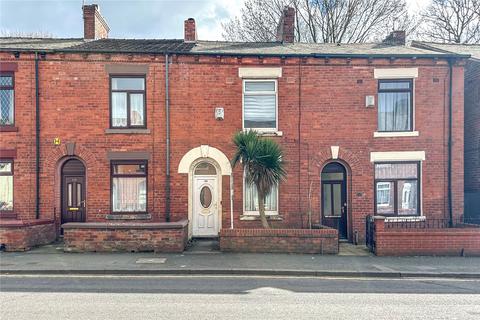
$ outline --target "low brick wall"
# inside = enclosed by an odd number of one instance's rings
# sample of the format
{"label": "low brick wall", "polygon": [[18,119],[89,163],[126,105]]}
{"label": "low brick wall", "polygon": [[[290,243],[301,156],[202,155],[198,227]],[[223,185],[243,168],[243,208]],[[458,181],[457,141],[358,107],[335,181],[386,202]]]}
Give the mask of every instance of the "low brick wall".
{"label": "low brick wall", "polygon": [[0,244],[4,249],[6,251],[26,251],[36,246],[48,244],[56,240],[56,231],[54,222],[51,220],[25,220],[7,219],[5,220],[0,220]]}
{"label": "low brick wall", "polygon": [[416,255],[429,256],[480,256],[480,228],[473,225],[463,225],[452,228],[411,229],[406,228],[402,229],[392,228],[384,229],[384,220],[375,220],[375,254],[378,256],[412,256]]}
{"label": "low brick wall", "polygon": [[275,253],[287,253],[334,254],[338,254],[338,232],[336,229],[325,228],[321,229],[222,229],[220,232],[220,247],[221,251],[232,252]]}
{"label": "low brick wall", "polygon": [[62,225],[64,232],[64,250],[67,252],[114,252],[118,251],[135,252],[145,252],[149,251],[160,252],[183,252],[188,240],[188,220],[183,220],[178,222],[162,223],[145,223],[125,222],[109,223],[111,222],[81,223],[69,223]]}

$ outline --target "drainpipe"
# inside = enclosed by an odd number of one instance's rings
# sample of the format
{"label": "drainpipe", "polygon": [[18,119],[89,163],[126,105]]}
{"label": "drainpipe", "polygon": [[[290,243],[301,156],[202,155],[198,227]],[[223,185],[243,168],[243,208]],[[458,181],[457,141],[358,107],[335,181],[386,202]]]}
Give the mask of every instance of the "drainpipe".
{"label": "drainpipe", "polygon": [[166,211],[165,214],[166,222],[170,222],[170,178],[170,119],[169,96],[169,57],[168,52],[165,56],[165,104],[166,126],[166,185],[165,189],[166,195],[166,203],[165,207]]}
{"label": "drainpipe", "polygon": [[453,227],[453,207],[452,200],[453,202],[452,187],[452,131],[453,103],[453,60],[449,58],[449,103],[448,132],[448,179],[447,177],[448,183],[448,200],[449,222],[449,227]]}
{"label": "drainpipe", "polygon": [[40,216],[40,112],[39,89],[39,61],[38,52],[35,52],[35,107],[36,129],[36,137],[35,135],[36,143],[36,159],[35,163],[36,181],[36,185],[35,216],[38,220]]}
{"label": "drainpipe", "polygon": [[234,196],[233,181],[233,170],[230,175],[230,218],[231,220],[230,229],[232,229],[234,228],[233,217],[233,201]]}

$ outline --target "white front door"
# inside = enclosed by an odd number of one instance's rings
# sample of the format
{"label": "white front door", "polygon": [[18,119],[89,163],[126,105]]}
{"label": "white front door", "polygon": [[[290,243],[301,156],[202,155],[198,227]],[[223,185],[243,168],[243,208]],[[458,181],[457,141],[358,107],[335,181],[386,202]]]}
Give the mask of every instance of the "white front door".
{"label": "white front door", "polygon": [[217,176],[194,176],[193,223],[193,236],[207,237],[212,236],[218,236],[219,228],[218,206],[217,183]]}

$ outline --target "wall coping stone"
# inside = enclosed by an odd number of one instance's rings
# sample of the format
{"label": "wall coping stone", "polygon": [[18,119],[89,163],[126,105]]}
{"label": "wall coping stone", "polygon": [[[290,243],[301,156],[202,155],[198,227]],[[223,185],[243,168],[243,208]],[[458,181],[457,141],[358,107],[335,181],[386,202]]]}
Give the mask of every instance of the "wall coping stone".
{"label": "wall coping stone", "polygon": [[11,228],[26,227],[40,225],[50,224],[54,223],[54,220],[48,219],[27,220],[7,219],[0,219],[0,228]]}
{"label": "wall coping stone", "polygon": [[184,219],[176,222],[165,222],[149,223],[127,222],[74,222],[63,224],[62,227],[64,229],[181,229],[185,228],[188,224],[188,220]]}

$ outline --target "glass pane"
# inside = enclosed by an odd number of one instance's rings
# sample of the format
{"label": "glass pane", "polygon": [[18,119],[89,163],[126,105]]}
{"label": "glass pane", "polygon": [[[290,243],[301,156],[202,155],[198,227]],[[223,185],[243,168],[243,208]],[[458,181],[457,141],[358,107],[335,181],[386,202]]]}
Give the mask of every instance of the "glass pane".
{"label": "glass pane", "polygon": [[[247,184],[246,184],[244,180],[245,186],[245,211],[258,211],[258,198],[256,186]],[[277,205],[278,187],[276,186],[272,188],[270,193],[266,196],[265,201],[265,211],[278,211]]]}
{"label": "glass pane", "polygon": [[130,124],[134,126],[140,126],[144,125],[144,95],[142,94],[130,94]]}
{"label": "glass pane", "polygon": [[245,82],[245,90],[246,92],[259,91],[270,91],[274,92],[275,90],[275,82],[273,81],[254,81],[256,82],[248,81],[250,82]]}
{"label": "glass pane", "polygon": [[417,200],[418,196],[417,187],[417,181],[409,181],[399,180],[397,185],[398,191],[398,215],[417,215]]}
{"label": "glass pane", "polygon": [[11,173],[12,171],[12,163],[10,162],[1,162],[0,160],[0,172],[3,173]]}
{"label": "glass pane", "polygon": [[198,164],[196,168],[195,169],[195,175],[216,175],[216,171],[215,167],[211,164],[206,162],[201,162],[203,163]]}
{"label": "glass pane", "polygon": [[418,176],[417,170],[419,166],[415,163],[388,163],[384,164],[375,164],[375,179],[416,179]]}
{"label": "glass pane", "polygon": [[113,212],[146,212],[146,177],[125,177],[123,178],[113,178],[112,194],[113,202]]}
{"label": "glass pane", "polygon": [[14,121],[14,91],[12,90],[0,90],[0,125],[12,125]]}
{"label": "glass pane", "polygon": [[331,216],[332,214],[331,191],[332,192],[331,188],[331,184],[323,184],[323,215],[326,216]]}
{"label": "glass pane", "polygon": [[79,207],[83,204],[81,203],[82,201],[82,185],[79,183],[76,184],[77,197],[76,195],[77,206]]}
{"label": "glass pane", "polygon": [[409,81],[394,81],[390,82],[382,81],[380,83],[380,88],[381,90],[390,89],[410,89],[410,86],[411,82]]}
{"label": "glass pane", "polygon": [[127,125],[127,94],[125,93],[113,92],[112,95],[112,126],[115,127],[126,127]]}
{"label": "glass pane", "polygon": [[378,131],[406,131],[411,130],[411,117],[410,92],[391,92],[387,93],[378,93]]}
{"label": "glass pane", "polygon": [[67,206],[71,207],[73,204],[73,187],[72,183],[68,183],[67,188]]}
{"label": "glass pane", "polygon": [[244,95],[244,128],[276,128],[276,95]]}
{"label": "glass pane", "polygon": [[333,215],[336,216],[341,216],[342,203],[341,194],[341,185],[339,184],[334,184],[332,185],[333,187]]}
{"label": "glass pane", "polygon": [[13,86],[13,78],[12,76],[8,76],[4,75],[6,76],[0,76],[0,86]]}
{"label": "glass pane", "polygon": [[8,211],[13,210],[13,176],[0,176],[0,210],[4,211]]}
{"label": "glass pane", "polygon": [[376,185],[377,194],[376,195],[377,214],[381,215],[384,214],[394,214],[394,182],[377,182]]}
{"label": "glass pane", "polygon": [[144,90],[144,78],[112,78],[112,89],[115,90]]}
{"label": "glass pane", "polygon": [[132,175],[130,174],[136,175],[134,174],[142,175],[146,173],[146,168],[145,164],[115,164],[114,167],[114,174],[125,174]]}
{"label": "glass pane", "polygon": [[344,178],[344,174],[342,173],[322,173],[321,175],[322,181],[336,181],[343,180]]}
{"label": "glass pane", "polygon": [[204,186],[201,190],[200,195],[200,200],[202,207],[207,208],[209,208],[212,202],[212,193],[209,187],[208,186]]}

